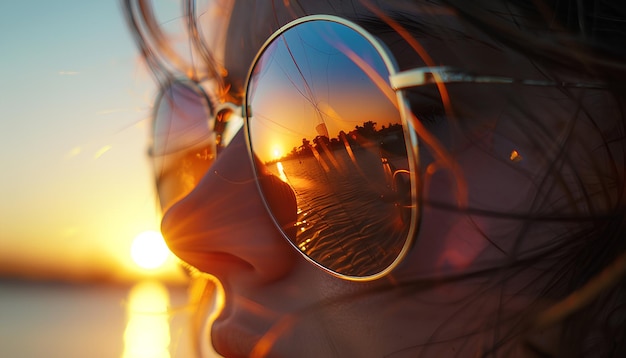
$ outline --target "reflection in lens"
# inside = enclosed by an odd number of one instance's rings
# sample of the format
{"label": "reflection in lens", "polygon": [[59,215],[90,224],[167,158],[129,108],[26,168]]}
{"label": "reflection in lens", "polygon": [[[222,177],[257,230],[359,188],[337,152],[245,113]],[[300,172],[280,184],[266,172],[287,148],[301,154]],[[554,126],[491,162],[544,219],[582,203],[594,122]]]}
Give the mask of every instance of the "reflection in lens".
{"label": "reflection in lens", "polygon": [[152,147],[151,151],[153,155],[160,156],[174,153],[195,147],[203,147],[210,143],[209,138],[211,134],[209,119],[211,115],[211,111],[208,97],[197,84],[189,81],[174,81],[163,88],[155,106]]}
{"label": "reflection in lens", "polygon": [[163,87],[155,106],[152,144],[150,152],[152,156],[161,207],[165,209],[193,189],[213,161],[216,153],[214,132],[210,126],[211,110],[208,97],[197,84],[190,81],[175,81]]}
{"label": "reflection in lens", "polygon": [[[247,93],[248,125],[251,147],[261,172],[271,172],[290,185],[296,196],[298,209],[295,230],[288,230],[293,223],[279,222],[284,231],[294,232],[289,237],[293,244],[313,260],[338,273],[349,276],[368,276],[377,274],[391,265],[405,245],[410,224],[412,199],[408,156],[402,123],[395,95],[390,95],[387,67],[377,50],[366,38],[344,25],[327,21],[304,22],[286,31],[272,42],[261,55],[253,70]],[[271,188],[262,186],[266,196]]]}

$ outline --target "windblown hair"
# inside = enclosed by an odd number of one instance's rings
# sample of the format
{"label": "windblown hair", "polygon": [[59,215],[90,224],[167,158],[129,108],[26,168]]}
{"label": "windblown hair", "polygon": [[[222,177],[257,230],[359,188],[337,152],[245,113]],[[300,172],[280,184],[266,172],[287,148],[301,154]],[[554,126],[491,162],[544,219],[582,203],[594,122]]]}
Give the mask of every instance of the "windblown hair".
{"label": "windblown hair", "polygon": [[126,17],[127,23],[138,47],[141,55],[158,83],[163,87],[167,84],[182,77],[197,83],[209,80],[216,81],[219,87],[224,88],[224,70],[215,59],[207,44],[203,39],[198,25],[195,1],[181,1],[181,16],[188,35],[188,47],[186,53],[181,52],[170,40],[157,20],[150,0],[120,0]]}
{"label": "windblown hair", "polygon": [[[549,147],[537,140],[537,145],[556,153],[544,176],[545,191],[536,201],[545,203],[550,199],[549,186],[558,186],[571,195],[550,212],[541,207],[522,216],[510,216],[522,223],[530,233],[535,222],[567,223],[568,231],[559,233],[550,246],[500,267],[448,278],[447,282],[498,273],[502,285],[530,266],[539,267],[553,278],[538,289],[542,308],[530,307],[514,333],[518,335],[531,335],[559,324],[563,327],[558,352],[547,352],[529,343],[527,349],[538,356],[587,356],[626,357],[626,208],[626,85],[626,3],[621,0],[564,0],[491,1],[441,0],[444,4],[453,8],[461,17],[487,34],[496,42],[527,56],[550,78],[557,79],[573,75],[605,85],[609,94],[602,99],[612,108],[606,115],[611,118],[595,118],[588,107],[596,105],[580,99],[575,119],[594,129],[605,144],[600,148],[590,148],[583,163],[576,163],[567,153],[567,143]],[[235,99],[241,99],[241,84],[233,84],[199,30],[194,0],[183,0],[183,14],[188,32],[191,57],[180,55],[162,32],[147,0],[122,0],[129,25],[143,57],[160,85],[183,75],[197,82],[214,81],[221,90],[220,96]],[[392,13],[396,23],[383,25],[385,31],[395,31],[395,25],[411,30],[413,24],[410,1],[389,1],[381,11]],[[274,6],[291,6],[288,12],[294,17],[308,15],[307,7],[294,0],[288,2],[274,1]],[[527,118],[520,128],[524,128],[530,138],[542,130],[539,118]],[[374,32],[382,21],[377,11],[372,11],[371,18],[360,18],[360,24]],[[438,282],[408,282],[406,292],[410,293]],[[504,335],[485,355],[495,354],[512,336]],[[579,99],[574,92],[566,94],[574,104]],[[524,104],[512,102],[524,114]],[[352,0],[364,3],[371,7],[369,0]],[[482,215],[508,215],[488,212]],[[602,202],[590,198],[602,196]],[[585,172],[576,168],[584,164]],[[600,156],[604,162],[594,162]]]}
{"label": "windblown hair", "polygon": [[[626,101],[626,46],[626,4],[620,1],[561,1],[557,0],[517,1],[503,1],[497,9],[493,9],[488,1],[470,2],[447,0],[466,19],[509,47],[527,55],[543,68],[578,73],[581,77],[604,82],[610,90],[612,112],[606,113],[613,118],[594,118],[587,113],[575,118],[579,122],[587,122],[599,128],[598,121],[610,121],[610,132],[605,128],[599,131],[604,141],[604,148],[594,148],[594,153],[588,153],[589,161],[597,161],[592,156],[611,158],[610,168],[605,171],[596,166],[596,178],[584,177],[566,155],[554,160],[550,168],[552,177],[568,176],[557,171],[569,167],[579,182],[577,189],[582,192],[582,209],[569,218],[589,223],[556,240],[552,250],[558,259],[547,271],[553,274],[553,278],[542,290],[544,295],[554,300],[554,305],[540,313],[529,330],[540,329],[563,323],[560,351],[550,353],[565,357],[586,356],[601,356],[614,357],[626,355],[626,281],[623,276],[626,269],[626,137],[626,120],[624,112]],[[603,192],[605,200],[600,204],[588,199],[599,190]],[[579,103],[581,113],[587,111],[588,103]],[[530,259],[529,266],[539,261],[539,257]],[[559,149],[566,152],[567,145]],[[594,185],[588,183],[595,180]]]}

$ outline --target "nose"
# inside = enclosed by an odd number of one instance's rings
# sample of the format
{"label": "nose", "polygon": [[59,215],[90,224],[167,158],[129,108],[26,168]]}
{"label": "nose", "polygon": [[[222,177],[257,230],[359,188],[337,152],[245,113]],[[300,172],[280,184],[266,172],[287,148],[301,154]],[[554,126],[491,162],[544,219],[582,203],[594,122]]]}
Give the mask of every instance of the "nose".
{"label": "nose", "polygon": [[162,220],[161,229],[167,243],[174,254],[187,263],[222,280],[230,280],[235,276],[266,282],[278,279],[290,272],[298,257],[297,253],[284,238],[269,214],[258,190],[258,180],[264,188],[273,188],[270,200],[280,202],[280,210],[274,215],[278,222],[287,224],[296,220],[296,202],[292,190],[279,179],[269,175],[262,175],[256,180],[249,158],[243,135],[240,131],[223,151],[195,188],[184,198],[167,210]]}

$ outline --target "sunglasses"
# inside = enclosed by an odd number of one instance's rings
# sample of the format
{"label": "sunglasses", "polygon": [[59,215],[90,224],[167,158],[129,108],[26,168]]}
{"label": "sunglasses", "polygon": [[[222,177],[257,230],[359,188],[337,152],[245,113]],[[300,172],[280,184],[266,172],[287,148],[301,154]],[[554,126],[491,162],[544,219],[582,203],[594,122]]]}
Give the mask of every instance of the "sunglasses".
{"label": "sunglasses", "polygon": [[[399,264],[413,245],[420,221],[420,187],[418,141],[415,116],[411,111],[404,90],[421,86],[438,86],[451,83],[497,83],[541,86],[596,87],[596,86],[474,75],[448,67],[422,67],[400,72],[391,54],[381,42],[361,27],[344,19],[330,16],[312,16],[299,19],[284,26],[268,39],[254,60],[247,81],[244,104],[240,107],[230,104],[214,105],[200,85],[188,80],[176,80],[164,86],[155,106],[153,139],[150,153],[155,162],[159,197],[164,210],[192,190],[220,152],[243,127],[260,194],[277,227],[285,238],[312,263],[337,276],[352,280],[372,280],[387,274]],[[280,194],[285,185],[290,189],[290,196]]]}

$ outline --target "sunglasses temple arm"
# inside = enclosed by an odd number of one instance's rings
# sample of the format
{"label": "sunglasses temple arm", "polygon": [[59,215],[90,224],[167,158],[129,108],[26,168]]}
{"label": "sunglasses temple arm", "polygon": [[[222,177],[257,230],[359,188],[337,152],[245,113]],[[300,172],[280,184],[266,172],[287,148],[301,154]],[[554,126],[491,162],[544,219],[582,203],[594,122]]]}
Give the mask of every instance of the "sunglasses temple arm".
{"label": "sunglasses temple arm", "polygon": [[450,67],[422,67],[409,70],[403,71],[390,75],[390,84],[394,90],[400,90],[432,84],[442,83],[446,84],[451,83],[478,83],[501,84],[517,84],[530,86],[553,87],[580,88],[594,88],[599,89],[606,88],[605,84],[595,83],[571,83],[550,81],[518,79],[508,77],[475,75]]}

